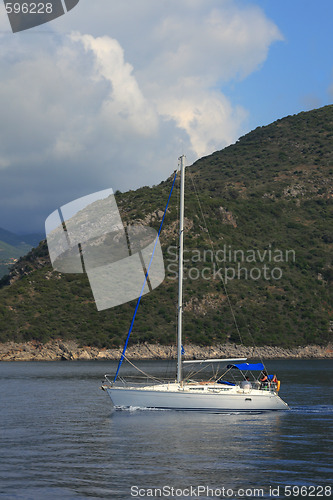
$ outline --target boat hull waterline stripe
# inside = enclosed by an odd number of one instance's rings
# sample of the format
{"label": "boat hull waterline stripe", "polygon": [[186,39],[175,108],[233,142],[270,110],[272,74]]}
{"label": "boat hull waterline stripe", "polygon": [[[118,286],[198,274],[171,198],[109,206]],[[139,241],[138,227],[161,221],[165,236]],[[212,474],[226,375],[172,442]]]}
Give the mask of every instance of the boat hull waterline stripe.
{"label": "boat hull waterline stripe", "polygon": [[125,410],[136,409],[140,410],[173,411],[185,411],[200,412],[211,413],[228,414],[233,413],[256,414],[261,414],[265,412],[270,412],[274,411],[277,412],[286,410],[286,408],[256,410],[231,408],[230,409],[210,408],[189,408],[183,407],[185,408],[177,407],[178,408],[172,407],[146,407],[146,408],[131,406],[115,406],[115,410]]}

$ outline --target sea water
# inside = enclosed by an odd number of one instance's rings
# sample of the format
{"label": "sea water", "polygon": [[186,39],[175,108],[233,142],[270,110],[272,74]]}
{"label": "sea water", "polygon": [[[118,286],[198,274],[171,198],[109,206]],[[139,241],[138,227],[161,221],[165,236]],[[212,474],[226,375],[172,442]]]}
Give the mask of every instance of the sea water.
{"label": "sea water", "polygon": [[[266,363],[270,373],[277,373],[281,381],[280,395],[290,406],[290,411],[253,414],[128,410],[114,410],[107,394],[99,389],[104,373],[113,373],[116,367],[115,362],[0,362],[0,412],[1,436],[0,499],[60,499],[203,498],[330,498],[332,481],[333,360],[274,360]],[[142,370],[158,375],[175,372],[175,362],[137,362]]]}

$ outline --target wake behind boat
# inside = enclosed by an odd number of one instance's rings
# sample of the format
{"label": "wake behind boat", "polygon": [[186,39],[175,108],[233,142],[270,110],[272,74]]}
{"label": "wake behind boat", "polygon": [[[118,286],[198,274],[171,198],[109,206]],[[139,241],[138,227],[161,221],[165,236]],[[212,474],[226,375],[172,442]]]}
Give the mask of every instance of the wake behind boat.
{"label": "wake behind boat", "polygon": [[[180,163],[181,180],[180,185],[179,261],[178,304],[177,345],[177,381],[162,381],[152,378],[152,382],[147,384],[134,384],[118,377],[119,372],[122,361],[126,359],[125,352],[141,296],[138,301],[116,374],[112,381],[110,375],[105,375],[105,382],[102,387],[109,395],[114,406],[118,408],[136,407],[146,409],[162,409],[208,411],[249,411],[286,410],[289,406],[277,395],[280,384],[275,375],[268,375],[262,363],[245,363],[246,358],[230,359],[183,361],[184,352],[182,342],[183,283],[183,251],[184,229],[184,197],[185,175],[185,156],[180,156]],[[198,380],[198,375],[203,372],[204,367],[209,365],[213,367],[213,377]],[[193,369],[183,377],[183,369],[185,364],[190,364],[194,367],[200,365],[198,370]],[[149,270],[154,253],[153,252],[147,271],[144,286],[149,275]],[[176,174],[164,214],[165,215],[175,180]],[[163,216],[160,231],[163,223]]]}

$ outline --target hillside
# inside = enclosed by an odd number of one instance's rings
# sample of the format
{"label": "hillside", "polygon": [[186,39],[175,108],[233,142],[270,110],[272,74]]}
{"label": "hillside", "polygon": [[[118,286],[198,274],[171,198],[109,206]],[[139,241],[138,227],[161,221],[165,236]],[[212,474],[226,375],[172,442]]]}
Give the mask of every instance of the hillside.
{"label": "hillside", "polygon": [[[285,118],[265,127],[258,128],[240,139],[237,143],[202,159],[187,168],[185,241],[186,255],[184,297],[184,342],[203,345],[239,341],[226,295],[220,276],[227,278],[227,289],[239,327],[242,343],[249,344],[288,346],[312,344],[326,345],[332,338],[332,252],[333,244],[332,199],[333,159],[332,145],[333,131],[333,105],[320,109]],[[86,276],[71,274],[61,274],[51,270],[45,242],[15,264],[10,276],[2,279],[0,293],[0,341],[46,341],[57,338],[78,340],[82,344],[100,347],[116,347],[124,342],[136,301],[108,310],[97,312]],[[175,280],[175,249],[177,245],[178,187],[172,197],[161,238],[165,258],[166,276],[163,284],[142,299],[131,342],[148,342],[173,343],[175,336],[177,284]],[[171,177],[159,185],[117,194],[117,202],[124,221],[141,220],[157,229],[171,185]],[[217,260],[212,263],[212,253]]]}
{"label": "hillside", "polygon": [[16,261],[20,257],[25,255],[34,245],[37,246],[39,242],[42,238],[37,235],[29,235],[19,236],[13,233],[2,228],[0,228],[0,278],[8,273],[9,269]]}

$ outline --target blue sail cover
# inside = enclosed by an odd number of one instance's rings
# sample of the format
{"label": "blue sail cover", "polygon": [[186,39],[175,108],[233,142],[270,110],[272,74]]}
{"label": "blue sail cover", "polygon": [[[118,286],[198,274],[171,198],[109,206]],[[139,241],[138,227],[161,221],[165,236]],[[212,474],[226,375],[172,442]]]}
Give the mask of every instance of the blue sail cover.
{"label": "blue sail cover", "polygon": [[264,365],[261,363],[256,363],[252,364],[248,363],[239,363],[241,364],[228,365],[227,368],[235,368],[244,371],[248,370],[255,371],[263,371],[264,369]]}

